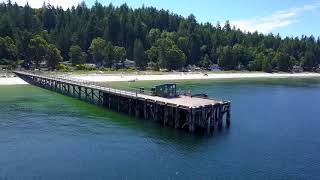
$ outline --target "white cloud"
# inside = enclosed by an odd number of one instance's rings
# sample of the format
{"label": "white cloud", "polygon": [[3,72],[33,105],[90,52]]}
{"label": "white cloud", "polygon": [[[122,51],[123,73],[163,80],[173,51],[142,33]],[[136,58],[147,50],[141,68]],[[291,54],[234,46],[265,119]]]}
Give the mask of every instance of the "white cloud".
{"label": "white cloud", "polygon": [[[46,4],[50,2],[51,5],[57,7],[55,6],[60,6],[64,9],[67,9],[69,7],[76,6],[82,2],[84,0],[44,0],[11,0],[13,4],[14,3],[16,2],[18,5],[23,6],[28,2],[31,7],[36,8],[41,8],[44,2],[46,3]],[[7,0],[0,0],[0,2],[7,2]]]}
{"label": "white cloud", "polygon": [[279,28],[288,26],[289,25],[295,23],[299,21],[298,19],[301,14],[305,12],[311,11],[316,9],[319,8],[320,4],[318,2],[317,4],[307,5],[305,5],[301,7],[296,7],[281,11],[277,11],[271,15],[270,16],[247,19],[232,21],[230,23],[240,29],[243,30],[251,32],[257,31],[265,34],[273,31]]}

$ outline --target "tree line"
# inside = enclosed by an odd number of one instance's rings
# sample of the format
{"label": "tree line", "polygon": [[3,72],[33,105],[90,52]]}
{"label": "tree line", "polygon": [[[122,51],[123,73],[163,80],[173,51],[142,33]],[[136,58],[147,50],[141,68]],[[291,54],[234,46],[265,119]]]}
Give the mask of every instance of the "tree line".
{"label": "tree line", "polygon": [[290,37],[283,38],[273,34],[264,35],[257,32],[244,32],[231,26],[228,20],[222,27],[219,22],[215,25],[208,23],[198,23],[192,14],[186,18],[165,10],[151,7],[144,7],[133,9],[124,4],[118,7],[112,5],[104,6],[97,2],[90,8],[83,2],[77,6],[64,10],[60,7],[54,7],[45,3],[42,8],[36,9],[32,8],[27,4],[22,7],[10,1],[0,4],[0,64],[10,64],[15,67],[19,63],[26,67],[33,64],[37,67],[45,61],[54,70],[61,61],[69,61],[74,65],[86,63],[94,63],[103,67],[112,67],[113,63],[123,62],[126,58],[134,60],[140,69],[145,69],[148,62],[153,62],[157,67],[172,70],[180,69],[188,65],[195,65],[207,68],[213,64],[218,64],[223,70],[234,70],[240,67],[252,70],[270,72],[274,70],[283,71],[290,71],[295,64],[301,66],[308,71],[314,71],[320,64],[320,39],[312,36]]}

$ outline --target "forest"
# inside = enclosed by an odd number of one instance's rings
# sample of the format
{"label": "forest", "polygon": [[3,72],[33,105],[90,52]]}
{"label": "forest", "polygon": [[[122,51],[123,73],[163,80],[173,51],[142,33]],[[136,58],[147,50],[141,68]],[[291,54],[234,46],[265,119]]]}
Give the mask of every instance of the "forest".
{"label": "forest", "polygon": [[134,60],[139,69],[145,69],[148,62],[153,62],[157,68],[162,68],[170,70],[179,70],[188,65],[194,65],[205,68],[213,64],[218,64],[222,70],[236,70],[240,68],[252,71],[263,71],[267,72],[280,71],[287,72],[291,71],[293,66],[300,66],[306,71],[315,71],[320,65],[320,39],[312,36],[290,37],[282,37],[278,34],[263,34],[256,32],[244,32],[231,25],[227,20],[224,24],[198,23],[196,17],[191,14],[186,18],[163,9],[159,10],[153,7],[143,7],[136,9],[131,8],[126,4],[116,7],[111,4],[104,6],[97,2],[90,8],[84,2],[75,7],[64,10],[60,7],[54,7],[45,3],[42,8],[36,9],[32,8],[27,4],[22,7],[10,1],[0,4],[0,65],[9,65],[13,67],[20,65],[27,68],[33,65],[38,68],[44,62],[52,69],[58,68],[60,62],[68,61],[74,66],[86,63],[93,63],[100,67],[110,68],[116,63],[122,62],[126,59]]}

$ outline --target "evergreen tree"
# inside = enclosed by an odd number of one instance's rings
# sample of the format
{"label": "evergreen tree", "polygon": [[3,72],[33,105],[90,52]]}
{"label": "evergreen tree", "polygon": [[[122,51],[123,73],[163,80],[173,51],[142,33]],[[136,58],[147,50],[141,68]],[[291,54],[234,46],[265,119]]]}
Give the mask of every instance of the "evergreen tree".
{"label": "evergreen tree", "polygon": [[137,67],[139,67],[141,69],[145,69],[146,65],[146,63],[144,55],[144,48],[142,43],[141,40],[137,39],[136,39],[134,43],[133,58],[133,59],[136,63]]}
{"label": "evergreen tree", "polygon": [[[222,28],[219,22],[215,25],[208,23],[198,23],[195,16],[191,15],[186,18],[165,10],[158,10],[152,7],[146,7],[134,9],[129,7],[125,4],[118,7],[112,5],[104,6],[97,2],[89,9],[84,2],[75,7],[65,10],[44,4],[42,8],[34,9],[27,5],[21,7],[8,1],[0,4],[0,38],[10,37],[17,48],[17,55],[4,57],[9,61],[15,61],[19,59],[26,60],[27,64],[33,62],[45,61],[43,50],[45,46],[40,37],[48,44],[54,44],[61,53],[62,58],[67,60],[71,50],[70,45],[78,45],[83,53],[89,53],[87,61],[110,66],[115,62],[122,61],[125,57],[136,60],[138,65],[144,68],[149,60],[167,66],[169,54],[178,57],[183,57],[180,53],[180,49],[187,58],[185,65],[194,64],[206,67],[212,63],[219,63],[223,69],[230,70],[236,69],[240,64],[251,70],[268,70],[271,63],[272,70],[289,71],[293,64],[302,65],[306,71],[313,71],[320,63],[320,40],[312,36],[290,37],[282,37],[278,34],[272,34],[264,35],[260,33],[243,32],[235,28],[227,21]],[[167,39],[167,46],[160,46],[159,39]],[[37,42],[40,50],[35,49]],[[146,57],[142,56],[145,49]],[[82,52],[79,56],[83,59]],[[40,54],[35,54],[39,50]],[[75,61],[83,62],[79,59]]]}
{"label": "evergreen tree", "polygon": [[29,62],[33,62],[36,66],[36,68],[39,68],[40,63],[45,61],[47,55],[48,49],[48,45],[47,41],[40,36],[41,35],[36,35],[30,40],[29,47],[30,57]]}
{"label": "evergreen tree", "polygon": [[110,42],[107,42],[105,47],[104,50],[103,54],[104,58],[103,62],[104,62],[103,64],[107,67],[111,68],[113,64],[115,61],[115,53],[114,48]]}
{"label": "evergreen tree", "polygon": [[278,64],[278,68],[280,71],[287,72],[291,69],[292,65],[292,62],[290,60],[290,56],[288,54],[279,52],[279,53],[276,54],[275,58]]}
{"label": "evergreen tree", "polygon": [[7,37],[2,38],[1,36],[0,39],[0,60],[6,59],[7,60],[16,60],[17,56],[17,48],[14,42],[11,38],[7,36]]}
{"label": "evergreen tree", "polygon": [[47,63],[49,67],[53,70],[57,68],[58,63],[63,61],[63,58],[62,58],[60,50],[54,45],[53,44],[49,44],[48,46],[48,50],[47,53],[46,58],[48,62],[49,63]]}
{"label": "evergreen tree", "polygon": [[93,60],[96,64],[100,64],[102,65],[103,63],[105,47],[106,47],[106,41],[103,39],[99,37],[94,39],[93,39],[89,48],[89,52],[90,52],[93,58]]}
{"label": "evergreen tree", "polygon": [[271,71],[272,73],[272,67],[271,63],[267,58],[263,58],[262,63],[262,68],[261,66],[262,71],[270,73]]}
{"label": "evergreen tree", "polygon": [[302,67],[306,70],[310,70],[308,71],[312,70],[313,67],[315,67],[316,61],[315,55],[312,51],[308,50],[305,54],[302,61]]}
{"label": "evergreen tree", "polygon": [[87,57],[86,53],[82,51],[81,47],[77,45],[75,45],[70,47],[69,54],[70,60],[73,65],[76,65],[85,63]]}
{"label": "evergreen tree", "polygon": [[114,49],[114,56],[116,61],[119,62],[123,62],[125,59],[126,55],[126,51],[124,47],[115,46]]}

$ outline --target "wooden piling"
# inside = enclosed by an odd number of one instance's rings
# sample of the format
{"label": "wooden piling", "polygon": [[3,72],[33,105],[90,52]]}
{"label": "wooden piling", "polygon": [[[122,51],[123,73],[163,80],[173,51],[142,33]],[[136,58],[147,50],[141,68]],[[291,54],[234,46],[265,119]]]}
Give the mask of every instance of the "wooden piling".
{"label": "wooden piling", "polygon": [[231,121],[231,103],[228,101],[218,101],[206,98],[206,99],[184,96],[168,99],[166,98],[131,92],[98,86],[92,86],[91,84],[57,78],[50,77],[43,75],[37,75],[25,72],[14,72],[20,77],[31,84],[69,96],[94,104],[100,105],[116,111],[125,113],[131,116],[139,117],[161,123],[165,126],[169,126],[178,129],[185,129],[192,133],[204,130],[209,134],[214,130],[216,125],[221,129],[223,124],[223,118],[226,114],[226,125],[230,127]]}

